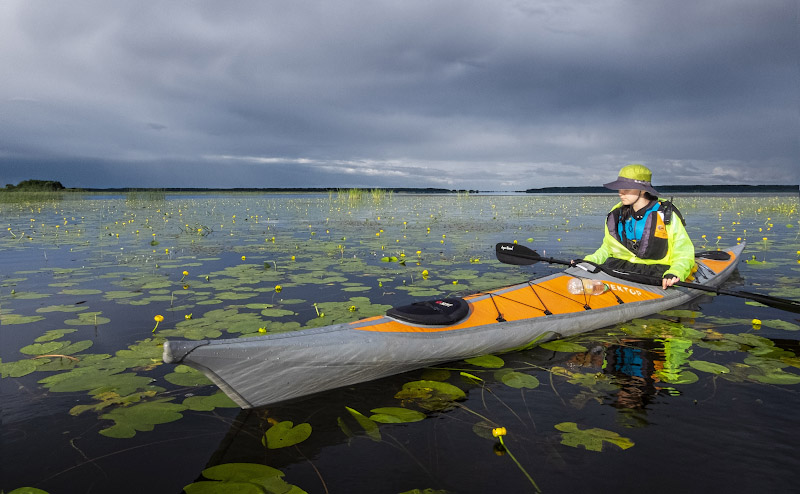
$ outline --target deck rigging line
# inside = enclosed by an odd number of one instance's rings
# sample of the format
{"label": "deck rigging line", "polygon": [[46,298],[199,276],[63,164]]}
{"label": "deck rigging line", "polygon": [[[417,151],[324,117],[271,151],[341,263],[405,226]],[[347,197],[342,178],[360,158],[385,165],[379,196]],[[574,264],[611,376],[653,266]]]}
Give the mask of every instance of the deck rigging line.
{"label": "deck rigging line", "polygon": [[[497,322],[507,322],[495,301],[495,297],[510,301],[527,307],[541,311],[545,315],[553,315],[537,291],[535,286],[530,280],[527,283],[541,304],[543,308],[534,306],[529,304],[503,295],[490,292],[482,292],[488,295],[493,304],[498,315]],[[564,298],[580,305],[586,310],[593,310],[589,304],[589,300],[593,295],[584,292],[584,304],[562,293],[553,290],[546,287],[540,286],[541,288]],[[603,293],[609,293],[614,296],[618,304],[622,304],[626,303],[610,288]],[[575,277],[579,279],[584,278]]]}
{"label": "deck rigging line", "polygon": [[506,322],[506,320],[503,316],[498,307],[497,304],[494,299],[494,295],[492,293],[488,293],[489,297],[493,304],[499,316],[495,319],[499,322]]}

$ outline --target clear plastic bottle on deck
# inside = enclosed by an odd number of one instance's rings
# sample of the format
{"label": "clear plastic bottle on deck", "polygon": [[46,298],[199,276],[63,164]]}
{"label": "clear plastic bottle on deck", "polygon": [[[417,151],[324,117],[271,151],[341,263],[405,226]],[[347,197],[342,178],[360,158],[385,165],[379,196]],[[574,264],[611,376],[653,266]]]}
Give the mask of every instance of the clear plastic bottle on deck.
{"label": "clear plastic bottle on deck", "polygon": [[599,295],[611,289],[607,284],[599,280],[594,280],[577,278],[573,278],[568,282],[567,289],[572,294],[582,294]]}

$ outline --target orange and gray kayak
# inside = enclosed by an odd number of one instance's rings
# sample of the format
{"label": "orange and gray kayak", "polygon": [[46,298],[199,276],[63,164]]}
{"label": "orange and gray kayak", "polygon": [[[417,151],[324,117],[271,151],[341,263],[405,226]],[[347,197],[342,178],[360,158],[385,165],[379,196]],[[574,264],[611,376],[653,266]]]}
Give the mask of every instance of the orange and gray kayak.
{"label": "orange and gray kayak", "polygon": [[[561,272],[526,282],[468,296],[425,301],[389,310],[385,315],[325,327],[247,338],[196,341],[170,340],[164,344],[163,360],[168,363],[184,364],[201,371],[242,408],[258,407],[446,362],[529,347],[546,341],[570,336],[656,313],[686,303],[704,292],[686,287],[663,288],[622,280],[601,271],[594,273],[579,264]],[[697,258],[696,284],[719,286],[734,270],[744,247],[742,243],[713,256]],[[602,290],[569,290],[577,278],[583,286],[602,286]]]}

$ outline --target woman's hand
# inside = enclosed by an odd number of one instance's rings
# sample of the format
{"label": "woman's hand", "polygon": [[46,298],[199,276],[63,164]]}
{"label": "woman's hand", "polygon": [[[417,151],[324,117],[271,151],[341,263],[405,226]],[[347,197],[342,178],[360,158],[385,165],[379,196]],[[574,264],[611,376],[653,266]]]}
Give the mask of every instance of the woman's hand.
{"label": "woman's hand", "polygon": [[680,281],[680,279],[676,276],[672,274],[666,274],[662,279],[662,289],[666,289],[671,286]]}

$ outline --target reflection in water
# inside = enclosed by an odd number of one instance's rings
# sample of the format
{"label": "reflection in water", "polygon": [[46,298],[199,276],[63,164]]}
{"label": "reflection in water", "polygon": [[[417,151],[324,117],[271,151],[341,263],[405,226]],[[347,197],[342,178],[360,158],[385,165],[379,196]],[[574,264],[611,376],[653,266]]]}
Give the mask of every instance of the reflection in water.
{"label": "reflection in water", "polygon": [[[625,340],[622,345],[611,345],[605,348],[604,356],[603,371],[613,376],[619,388],[615,394],[612,406],[621,409],[644,411],[657,392],[654,377],[656,370],[663,362],[656,360],[657,355],[657,344],[651,340]],[[641,418],[644,413],[635,415]]]}

